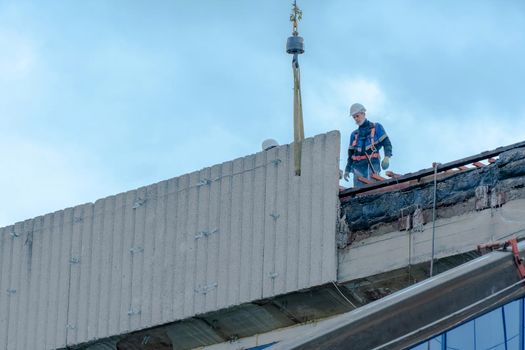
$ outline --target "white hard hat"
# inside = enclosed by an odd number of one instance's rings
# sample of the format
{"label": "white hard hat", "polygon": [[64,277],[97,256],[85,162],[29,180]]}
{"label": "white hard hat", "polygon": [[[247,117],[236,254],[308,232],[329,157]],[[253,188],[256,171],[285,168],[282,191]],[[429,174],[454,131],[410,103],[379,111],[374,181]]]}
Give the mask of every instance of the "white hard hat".
{"label": "white hard hat", "polygon": [[350,110],[350,115],[351,117],[355,115],[357,113],[364,112],[362,113],[366,112],[366,110],[364,106],[362,104],[358,103],[355,103],[351,105]]}
{"label": "white hard hat", "polygon": [[276,140],[272,139],[267,139],[262,142],[262,150],[265,151],[271,149],[271,148],[279,146],[279,145]]}

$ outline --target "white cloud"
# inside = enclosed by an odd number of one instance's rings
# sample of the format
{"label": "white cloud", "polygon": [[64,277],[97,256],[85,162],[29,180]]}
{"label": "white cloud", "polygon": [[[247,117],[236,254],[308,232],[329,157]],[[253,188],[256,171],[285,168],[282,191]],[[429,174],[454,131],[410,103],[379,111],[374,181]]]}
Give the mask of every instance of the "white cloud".
{"label": "white cloud", "polygon": [[357,102],[362,103],[367,109],[369,115],[379,115],[384,114],[387,103],[387,99],[378,82],[369,79],[361,78],[344,78],[340,79],[321,79],[317,82],[310,82],[310,86],[316,87],[305,89],[305,107],[309,107],[305,114],[311,114],[314,121],[327,129],[332,129],[337,125],[347,125],[348,121],[348,112],[351,104]]}

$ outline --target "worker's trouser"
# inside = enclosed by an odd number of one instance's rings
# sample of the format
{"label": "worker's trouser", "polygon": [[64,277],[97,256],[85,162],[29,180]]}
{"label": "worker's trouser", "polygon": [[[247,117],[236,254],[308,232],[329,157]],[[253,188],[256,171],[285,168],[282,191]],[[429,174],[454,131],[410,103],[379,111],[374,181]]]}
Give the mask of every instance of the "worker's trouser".
{"label": "worker's trouser", "polygon": [[370,160],[374,170],[371,169],[369,161],[367,159],[363,160],[355,161],[352,163],[353,181],[354,187],[361,187],[365,185],[365,184],[357,179],[359,175],[360,176],[371,180],[371,176],[374,172],[379,174],[381,169],[380,166],[380,158],[371,158]]}

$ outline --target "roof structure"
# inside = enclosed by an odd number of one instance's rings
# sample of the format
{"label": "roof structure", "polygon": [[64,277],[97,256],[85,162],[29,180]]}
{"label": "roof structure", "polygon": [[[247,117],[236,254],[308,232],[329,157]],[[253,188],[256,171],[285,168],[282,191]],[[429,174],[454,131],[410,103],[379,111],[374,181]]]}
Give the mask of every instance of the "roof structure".
{"label": "roof structure", "polygon": [[[338,177],[340,135],[336,131],[303,140],[301,176],[294,176],[293,145],[285,145],[155,184],[0,228],[0,292],[0,330],[0,349],[188,349],[203,347],[210,349],[261,348],[265,346],[304,348],[293,339],[308,333],[315,346],[349,324],[352,330],[366,312],[380,312],[383,318],[404,305],[403,295],[424,296],[431,309],[443,294],[446,276],[458,276],[479,267],[477,244],[525,235],[525,146],[521,143],[406,175],[379,180],[359,189],[339,190]],[[423,327],[432,319],[425,319],[420,323],[400,325],[399,334]],[[499,281],[503,284],[517,278],[510,267]],[[507,262],[498,266],[512,265],[506,254],[496,254]],[[473,316],[472,312],[454,322]],[[450,315],[455,309],[442,309]]]}

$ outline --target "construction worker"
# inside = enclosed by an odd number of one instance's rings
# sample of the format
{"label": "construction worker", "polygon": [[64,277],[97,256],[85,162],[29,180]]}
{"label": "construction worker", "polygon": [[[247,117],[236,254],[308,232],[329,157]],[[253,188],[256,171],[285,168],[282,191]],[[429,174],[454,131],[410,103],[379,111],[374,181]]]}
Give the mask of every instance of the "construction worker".
{"label": "construction worker", "polygon": [[[382,167],[383,171],[389,167],[389,161],[392,154],[392,145],[382,125],[378,123],[369,122],[366,118],[366,109],[361,103],[354,103],[350,108],[350,115],[359,127],[351,133],[348,151],[348,161],[345,169],[344,178],[348,182],[351,171],[354,175],[353,179],[354,187],[360,187],[365,184],[357,179],[359,176],[370,179],[373,173],[379,174]],[[384,157],[382,161],[379,152],[382,147],[384,148]]]}

